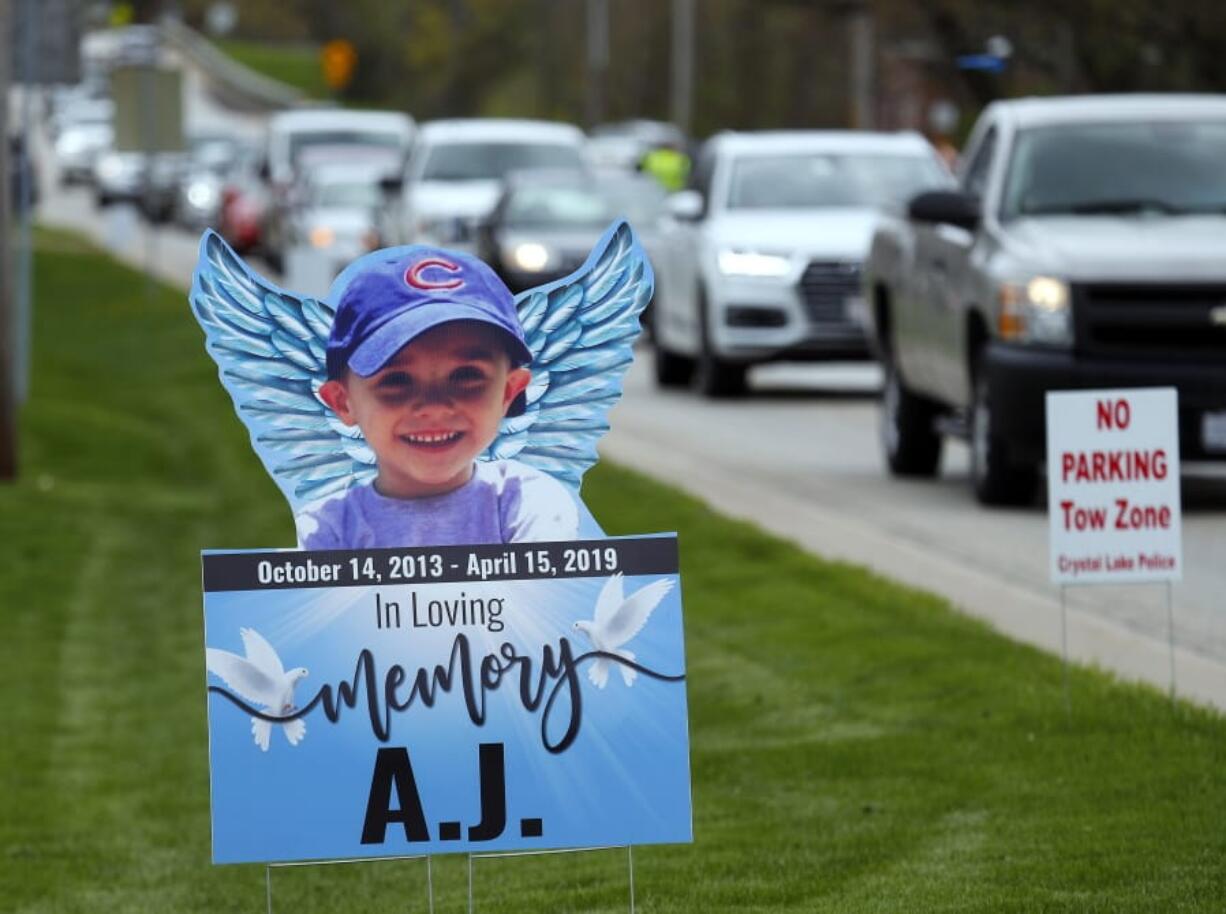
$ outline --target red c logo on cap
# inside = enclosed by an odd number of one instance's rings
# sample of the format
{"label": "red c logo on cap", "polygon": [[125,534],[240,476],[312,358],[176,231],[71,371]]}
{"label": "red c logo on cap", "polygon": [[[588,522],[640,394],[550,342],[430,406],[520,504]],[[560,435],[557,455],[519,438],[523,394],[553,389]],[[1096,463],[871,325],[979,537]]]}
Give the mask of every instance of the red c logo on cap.
{"label": "red c logo on cap", "polygon": [[457,264],[438,258],[429,258],[421,261],[405,271],[404,280],[408,285],[421,290],[450,290],[464,286],[464,281],[459,277],[441,281],[433,281],[421,275],[428,269],[437,268],[452,273],[458,272],[460,268]]}

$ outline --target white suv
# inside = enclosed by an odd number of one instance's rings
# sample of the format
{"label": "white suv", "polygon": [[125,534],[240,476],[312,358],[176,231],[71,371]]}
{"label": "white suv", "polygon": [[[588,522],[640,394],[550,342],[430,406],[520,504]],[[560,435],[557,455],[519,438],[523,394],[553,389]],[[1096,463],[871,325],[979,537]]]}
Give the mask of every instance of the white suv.
{"label": "white suv", "polygon": [[919,134],[889,134],[847,131],[723,133],[707,141],[692,172],[691,189],[673,196],[670,208],[687,226],[697,265],[697,279],[689,295],[660,300],[655,318],[656,372],[660,385],[682,385],[693,377],[699,390],[712,397],[742,392],[749,366],[768,361],[866,357],[868,353],[859,276],[880,208],[905,201],[923,189],[947,187],[953,180],[933,148]]}
{"label": "white suv", "polygon": [[440,120],[422,124],[402,182],[383,182],[386,189],[400,183],[399,205],[384,224],[384,244],[428,243],[471,251],[475,244],[475,227],[493,208],[502,190],[502,181],[509,172],[526,169],[584,170],[584,133],[573,125],[545,121],[489,118]]}

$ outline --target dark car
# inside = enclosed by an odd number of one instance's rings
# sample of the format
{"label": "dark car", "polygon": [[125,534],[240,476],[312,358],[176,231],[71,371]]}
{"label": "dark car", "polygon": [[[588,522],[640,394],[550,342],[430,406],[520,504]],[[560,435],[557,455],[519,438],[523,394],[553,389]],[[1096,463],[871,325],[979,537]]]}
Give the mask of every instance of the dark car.
{"label": "dark car", "polygon": [[581,266],[604,231],[615,218],[627,218],[650,250],[650,239],[664,214],[665,194],[654,181],[633,175],[593,179],[580,173],[534,171],[511,174],[494,209],[478,228],[478,256],[492,266],[512,291],[518,292],[568,275]]}

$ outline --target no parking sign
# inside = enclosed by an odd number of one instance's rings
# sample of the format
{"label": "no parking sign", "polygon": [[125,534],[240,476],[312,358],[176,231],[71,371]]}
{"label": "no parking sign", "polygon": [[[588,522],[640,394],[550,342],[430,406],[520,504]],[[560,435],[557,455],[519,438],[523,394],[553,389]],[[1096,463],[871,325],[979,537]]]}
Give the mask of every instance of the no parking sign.
{"label": "no parking sign", "polygon": [[1054,583],[1129,583],[1179,580],[1182,567],[1177,392],[1171,388],[1049,392],[1046,397],[1048,488],[1051,576]]}

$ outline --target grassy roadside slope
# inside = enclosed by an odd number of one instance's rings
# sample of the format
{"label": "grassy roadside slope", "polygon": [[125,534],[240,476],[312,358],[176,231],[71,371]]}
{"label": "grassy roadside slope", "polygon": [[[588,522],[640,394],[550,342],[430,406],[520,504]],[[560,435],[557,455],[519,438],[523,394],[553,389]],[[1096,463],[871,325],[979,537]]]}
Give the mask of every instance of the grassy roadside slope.
{"label": "grassy roadside slope", "polygon": [[[679,530],[685,585],[696,844],[639,848],[635,853],[639,910],[646,912],[741,911],[1214,911],[1226,900],[1226,720],[1088,670],[1072,671],[1072,715],[1065,715],[1059,661],[1000,638],[930,597],[846,566],[820,561],[642,477],[605,466],[590,474],[584,497],[611,533]],[[209,362],[181,291],[161,288],[149,299],[143,279],[66,236],[41,234],[37,262],[36,372],[22,427],[22,479],[0,490],[0,608],[5,622],[0,654],[4,738],[0,740],[0,910],[22,912],[263,911],[263,868],[210,866],[198,549],[291,543],[289,515],[253,455]],[[624,851],[476,862],[478,911],[625,911]],[[278,871],[273,879],[277,911],[426,911],[421,862]],[[436,860],[437,911],[464,910],[464,860]]]}
{"label": "grassy roadside slope", "polygon": [[239,63],[263,75],[298,89],[311,98],[321,99],[328,98],[330,93],[324,81],[320,61],[320,49],[309,45],[283,45],[236,39],[224,39],[216,42],[219,49]]}

